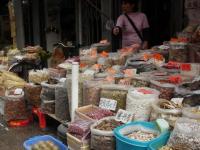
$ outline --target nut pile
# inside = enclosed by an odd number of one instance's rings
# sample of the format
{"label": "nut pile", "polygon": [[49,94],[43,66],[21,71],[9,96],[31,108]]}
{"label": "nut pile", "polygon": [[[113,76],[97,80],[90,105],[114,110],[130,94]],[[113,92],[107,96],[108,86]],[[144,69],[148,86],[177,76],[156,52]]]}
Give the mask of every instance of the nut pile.
{"label": "nut pile", "polygon": [[59,150],[59,147],[56,145],[51,141],[41,141],[37,143],[32,146],[31,145],[31,150]]}
{"label": "nut pile", "polygon": [[122,123],[117,121],[113,119],[109,120],[105,120],[103,121],[94,128],[97,129],[105,131],[111,131],[115,128],[121,125],[122,125]]}
{"label": "nut pile", "polygon": [[129,138],[141,141],[149,141],[155,138],[157,136],[155,134],[146,132],[139,130],[141,131],[135,131],[132,133],[126,136]]}

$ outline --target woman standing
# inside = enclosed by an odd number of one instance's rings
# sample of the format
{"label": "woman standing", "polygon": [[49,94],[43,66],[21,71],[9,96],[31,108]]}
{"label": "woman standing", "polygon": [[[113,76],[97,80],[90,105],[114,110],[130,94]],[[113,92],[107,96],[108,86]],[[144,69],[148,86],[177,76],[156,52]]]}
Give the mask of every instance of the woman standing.
{"label": "woman standing", "polygon": [[128,47],[138,44],[140,45],[140,49],[147,49],[148,47],[149,29],[149,24],[146,16],[144,13],[138,12],[137,11],[138,0],[122,0],[122,8],[123,14],[118,17],[116,25],[113,29],[113,34],[117,36],[118,35],[121,33],[122,35],[122,47]]}

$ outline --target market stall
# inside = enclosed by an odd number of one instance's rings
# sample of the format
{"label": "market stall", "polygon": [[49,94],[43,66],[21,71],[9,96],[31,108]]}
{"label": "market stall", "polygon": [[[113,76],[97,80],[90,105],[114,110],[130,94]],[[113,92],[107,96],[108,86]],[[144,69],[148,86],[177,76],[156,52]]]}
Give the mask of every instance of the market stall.
{"label": "market stall", "polygon": [[[16,58],[24,58],[31,60],[36,60],[40,56],[44,56],[39,47],[27,47],[22,57],[20,50],[10,50],[7,54],[0,57],[1,68],[0,73],[0,78],[1,110],[7,122],[25,120],[29,119],[32,114],[36,114],[40,117],[39,121],[44,123],[42,127],[46,127],[44,115],[47,115],[67,125],[66,140],[69,149],[79,150],[93,149],[97,150],[114,149],[120,150],[124,149],[129,150],[136,149],[141,150],[145,150],[149,149],[154,150],[198,150],[200,146],[199,143],[199,114],[200,64],[192,58],[188,57],[194,47],[197,54],[199,26],[191,33],[186,29],[176,38],[147,50],[138,50],[137,47],[128,47],[121,49],[114,53],[109,51],[110,43],[105,43],[93,44],[87,47],[81,48],[79,57],[68,58],[65,60],[61,60],[55,65],[50,68],[40,68],[29,70],[27,79],[23,79],[7,70],[14,62],[16,55],[21,55]],[[43,146],[58,148],[50,142],[44,143],[32,144],[32,149]]]}

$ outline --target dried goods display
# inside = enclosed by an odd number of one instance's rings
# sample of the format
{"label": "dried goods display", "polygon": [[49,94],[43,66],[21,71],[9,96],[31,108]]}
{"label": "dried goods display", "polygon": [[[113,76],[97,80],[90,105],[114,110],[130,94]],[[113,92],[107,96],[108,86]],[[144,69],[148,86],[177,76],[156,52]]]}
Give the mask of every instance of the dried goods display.
{"label": "dried goods display", "polygon": [[[91,147],[96,150],[115,150],[115,140],[114,136],[113,129],[121,125],[122,125],[122,123],[115,120],[114,117],[107,117],[98,121],[94,124],[91,127]],[[103,143],[105,144],[102,144]],[[99,146],[100,145],[102,146]]]}
{"label": "dried goods display", "polygon": [[38,70],[34,71],[36,70],[31,70],[29,73],[29,82],[40,84],[45,81],[48,81],[49,77],[49,73],[47,69],[42,69],[44,70]]}
{"label": "dried goods display", "polygon": [[78,135],[83,138],[83,137],[87,136],[90,131],[90,125],[94,122],[87,120],[85,120],[79,119],[74,121],[70,123],[69,123],[68,127],[68,131],[71,135],[72,134]]}
{"label": "dried goods display", "polygon": [[58,80],[49,79],[51,80],[46,81],[48,82],[43,82],[41,83],[42,87],[42,92],[41,90],[40,98],[43,100],[55,100],[55,88],[58,82],[56,81]]}
{"label": "dried goods display", "polygon": [[175,43],[171,42],[170,45],[169,56],[169,60],[173,61],[182,62],[187,62],[188,60],[188,53],[187,44],[185,43]]}
{"label": "dried goods display", "polygon": [[128,138],[137,140],[145,142],[147,141],[151,141],[153,139],[157,137],[157,135],[155,135],[155,134],[142,131],[134,131],[134,132],[127,135]]}
{"label": "dried goods display", "polygon": [[181,119],[177,120],[175,127],[171,135],[167,145],[169,145],[169,146],[179,150],[198,150],[200,147],[200,123],[198,121],[191,119],[183,118],[179,118]]}
{"label": "dried goods display", "polygon": [[43,113],[50,114],[54,114],[55,112],[55,100],[51,101],[47,100],[46,102],[46,100],[42,100],[41,106],[41,110]]}
{"label": "dried goods display", "polygon": [[160,100],[157,102],[152,103],[152,108],[150,120],[153,121],[159,118],[166,119],[164,120],[168,121],[169,125],[174,127],[176,120],[180,118],[182,115],[182,105],[176,104],[174,102],[166,100]]}
{"label": "dried goods display", "polygon": [[25,86],[26,82],[22,79],[19,77],[14,73],[7,71],[5,71],[1,70],[0,73],[0,85],[7,89],[18,88],[23,88]]}
{"label": "dried goods display", "polygon": [[182,112],[184,117],[186,117],[191,119],[200,120],[200,110],[199,106],[195,107],[189,107],[183,108]]}
{"label": "dried goods display", "polygon": [[98,108],[99,109],[95,109],[92,111],[85,113],[87,116],[93,119],[98,120],[108,116],[112,116],[114,114],[109,110]]}
{"label": "dried goods display", "polygon": [[[79,108],[81,106],[83,106],[83,85],[84,81],[93,79],[93,76],[89,75],[80,74],[79,77],[79,86],[78,84],[79,89],[78,92],[79,96],[78,94],[79,100],[78,104]],[[71,106],[70,103],[71,105],[72,89],[72,77],[70,76],[68,77],[67,77],[66,81],[67,87],[67,91],[69,103],[69,106]]]}
{"label": "dried goods display", "polygon": [[184,82],[181,86],[182,88],[186,88],[186,89],[191,91],[198,90],[200,89],[200,80],[191,82],[185,83]]}
{"label": "dried goods display", "polygon": [[189,107],[187,106],[192,107],[199,106],[200,104],[200,94],[192,94],[185,96],[183,100],[183,102],[182,102],[184,107]]}
{"label": "dried goods display", "polygon": [[173,102],[174,101],[162,101],[160,104],[160,108],[165,109],[173,109],[182,108],[182,106]]}
{"label": "dried goods display", "polygon": [[123,123],[117,121],[113,119],[109,119],[111,120],[104,120],[99,124],[96,126],[95,125],[95,129],[106,131],[111,131],[115,128],[123,124]]}
{"label": "dried goods display", "polygon": [[97,61],[98,64],[102,65],[102,66],[104,69],[112,66],[112,60],[108,57],[99,57]]}
{"label": "dried goods display", "polygon": [[96,81],[85,81],[83,84],[83,105],[90,105],[88,104],[98,105],[98,104],[100,100],[100,91],[101,89],[100,84],[101,86],[100,82]]}
{"label": "dried goods display", "polygon": [[66,70],[60,68],[54,69],[56,68],[50,68],[48,69],[49,75],[51,78],[62,78],[66,77]]}
{"label": "dried goods display", "polygon": [[123,57],[119,57],[121,56],[117,53],[109,53],[109,58],[111,59],[112,63],[112,65],[124,65],[125,63],[124,58]]}
{"label": "dried goods display", "polygon": [[132,86],[135,87],[149,87],[150,83],[150,82],[147,78],[143,77],[138,77],[140,76],[132,78],[131,83]]}
{"label": "dried goods display", "polygon": [[31,146],[31,150],[59,150],[59,147],[56,145],[51,141],[39,141],[38,143],[34,144]]}
{"label": "dried goods display", "polygon": [[40,95],[42,89],[41,85],[34,84],[30,83],[31,84],[27,84],[25,87],[25,97],[29,104],[33,105],[34,106],[40,106],[41,102]]}
{"label": "dried goods display", "polygon": [[152,109],[150,104],[158,100],[159,92],[156,90],[148,88],[142,87],[140,88],[131,88],[128,93],[126,103],[126,110],[133,113],[134,115],[134,120],[141,120],[145,121],[149,120],[150,114]]}
{"label": "dried goods display", "polygon": [[90,67],[91,66],[97,63],[97,58],[96,57],[84,56],[85,57],[80,57],[80,63],[83,64],[84,64]]}
{"label": "dried goods display", "polygon": [[162,99],[171,100],[169,99],[173,98],[174,93],[175,89],[175,85],[168,83],[167,83],[163,80],[158,80],[156,81],[154,80],[149,81],[151,82],[150,85],[151,88],[156,89],[159,91],[160,91],[160,95],[159,98],[164,98]]}
{"label": "dried goods display", "polygon": [[56,85],[55,92],[55,113],[56,117],[58,117],[60,119],[64,120],[68,120],[70,119],[69,108],[68,100],[67,95],[67,89],[65,85],[67,84],[64,83]]}
{"label": "dried goods display", "polygon": [[101,98],[105,98],[117,101],[117,105],[116,112],[119,109],[125,109],[126,107],[126,99],[128,91],[128,87],[130,86],[119,85],[115,85],[113,84],[111,85],[106,85],[102,86],[101,92],[100,95]]}
{"label": "dried goods display", "polygon": [[11,91],[6,91],[5,98],[6,98],[4,106],[4,119],[7,121],[16,120],[27,119],[29,116],[28,112],[24,99],[24,93],[21,94],[23,95],[16,95],[12,94],[15,92]]}

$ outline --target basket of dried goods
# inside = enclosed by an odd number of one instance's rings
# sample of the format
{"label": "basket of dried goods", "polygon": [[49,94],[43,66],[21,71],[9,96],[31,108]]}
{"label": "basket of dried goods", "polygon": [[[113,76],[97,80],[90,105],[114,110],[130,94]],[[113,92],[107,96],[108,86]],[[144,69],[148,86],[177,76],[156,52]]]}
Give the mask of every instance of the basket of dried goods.
{"label": "basket of dried goods", "polygon": [[[91,148],[97,150],[115,150],[116,147],[114,146],[116,145],[115,142],[114,131],[113,133],[114,128],[115,128],[123,124],[124,123],[115,120],[115,117],[107,117],[98,121],[94,124],[91,127]],[[103,145],[101,144],[104,143]]]}
{"label": "basket of dried goods", "polygon": [[176,120],[182,116],[182,105],[177,104],[172,101],[164,100],[165,99],[160,99],[159,101],[152,103],[152,108],[150,120],[153,121],[159,118],[165,119],[170,125],[174,127]]}
{"label": "basket of dried goods", "polygon": [[76,109],[75,112],[75,118],[80,118],[95,121],[93,120],[98,120],[104,118],[104,117],[113,116],[113,113],[109,110],[100,108],[96,106],[92,105],[86,105],[88,106],[84,106]]}

